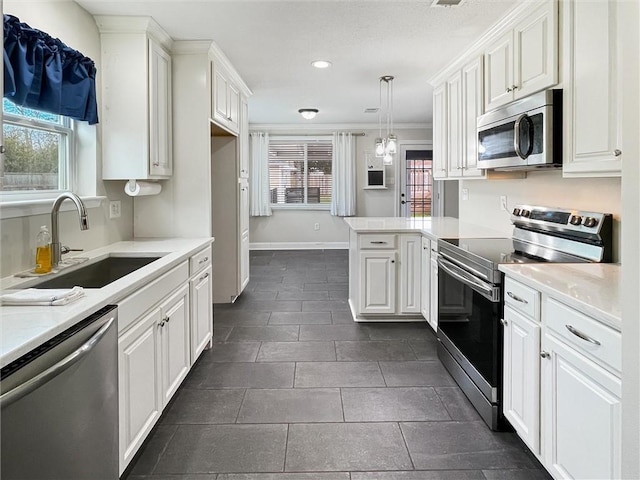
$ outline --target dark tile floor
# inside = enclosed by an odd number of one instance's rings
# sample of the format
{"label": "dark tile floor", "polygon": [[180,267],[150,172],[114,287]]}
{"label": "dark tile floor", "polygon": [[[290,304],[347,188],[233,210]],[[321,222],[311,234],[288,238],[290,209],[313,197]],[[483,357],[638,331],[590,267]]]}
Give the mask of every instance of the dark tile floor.
{"label": "dark tile floor", "polygon": [[438,360],[435,336],[425,323],[381,324],[355,324],[347,308],[348,278],[348,256],[346,251],[303,251],[251,252],[251,283],[235,304],[215,305],[214,348],[203,353],[128,472],[128,480],[423,480],[433,479],[532,480],[549,478],[513,433],[493,433],[487,428]]}

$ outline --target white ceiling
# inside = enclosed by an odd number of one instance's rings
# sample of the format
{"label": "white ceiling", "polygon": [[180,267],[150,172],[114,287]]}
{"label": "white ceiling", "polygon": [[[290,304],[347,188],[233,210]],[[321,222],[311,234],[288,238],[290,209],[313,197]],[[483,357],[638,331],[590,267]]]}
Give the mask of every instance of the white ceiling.
{"label": "white ceiling", "polygon": [[[427,81],[471,44],[490,26],[516,4],[518,0],[466,0],[459,8],[430,7],[432,0],[200,0],[194,1],[172,0],[75,0],[92,14],[127,15],[147,15],[153,17],[174,39],[195,40],[212,39],[221,48],[254,94],[250,101],[250,122],[262,124],[378,124],[378,114],[364,114],[365,108],[379,106],[379,76],[394,75],[394,124],[431,124],[432,90]],[[298,108],[316,108],[321,111],[313,121],[303,120],[297,112]],[[325,59],[334,63],[330,69],[318,70],[309,65],[315,59]]]}

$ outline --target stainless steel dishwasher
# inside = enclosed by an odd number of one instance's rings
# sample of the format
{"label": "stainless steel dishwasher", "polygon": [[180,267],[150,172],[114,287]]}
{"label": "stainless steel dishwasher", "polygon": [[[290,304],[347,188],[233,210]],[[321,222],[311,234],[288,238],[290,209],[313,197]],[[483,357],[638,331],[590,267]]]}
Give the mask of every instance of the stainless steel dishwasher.
{"label": "stainless steel dishwasher", "polygon": [[4,480],[46,480],[50,479],[81,480],[118,479],[118,393],[117,354],[117,307],[107,306],[2,369],[0,373],[1,456],[0,477]]}

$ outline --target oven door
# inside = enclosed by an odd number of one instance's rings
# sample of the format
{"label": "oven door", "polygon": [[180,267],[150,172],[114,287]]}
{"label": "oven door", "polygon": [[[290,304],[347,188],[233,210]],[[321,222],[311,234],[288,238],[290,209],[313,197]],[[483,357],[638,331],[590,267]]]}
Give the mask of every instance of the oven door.
{"label": "oven door", "polygon": [[438,259],[438,338],[441,344],[482,394],[486,398],[485,402],[495,406],[499,401],[502,366],[502,330],[500,322],[502,315],[501,287],[481,280],[439,254]]}
{"label": "oven door", "polygon": [[486,125],[478,128],[478,167],[482,169],[493,168],[514,168],[545,164],[552,156],[549,133],[551,129],[547,124],[551,116],[550,107],[545,106]]}

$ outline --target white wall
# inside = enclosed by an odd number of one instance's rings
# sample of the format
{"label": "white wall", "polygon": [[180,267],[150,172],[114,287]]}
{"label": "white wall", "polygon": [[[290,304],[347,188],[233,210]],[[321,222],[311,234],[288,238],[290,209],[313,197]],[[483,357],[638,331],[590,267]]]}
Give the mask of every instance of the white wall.
{"label": "white wall", "polygon": [[[108,216],[108,202],[103,202],[102,206],[88,210],[90,230],[84,232],[80,231],[75,210],[60,213],[61,240],[67,245],[88,250],[131,237],[133,232],[132,200],[123,193],[123,182],[104,182],[96,180],[101,176],[100,124],[91,127],[85,122],[79,122],[79,139],[81,143],[78,150],[79,174],[82,185],[74,189],[82,195],[104,195],[113,200],[122,200],[122,217],[111,221]],[[78,50],[95,61],[98,73],[97,83],[98,109],[100,114],[100,87],[101,55],[99,34],[93,17],[72,1],[42,1],[4,0],[2,12],[14,15],[32,27],[46,32],[52,36],[59,38],[69,46]],[[32,215],[23,217],[0,220],[1,277],[32,267],[34,261],[35,239],[41,225],[50,225],[49,215]]]}
{"label": "white wall", "polygon": [[572,208],[613,214],[614,222],[613,236],[614,240],[613,261],[618,261],[620,256],[621,180],[617,178],[570,179],[562,178],[561,171],[548,171],[544,172],[529,172],[526,179],[508,180],[469,180],[460,182],[460,192],[465,188],[469,190],[469,197],[466,201],[459,197],[459,219],[477,224],[480,220],[486,226],[510,235],[513,228],[509,218],[509,212],[502,211],[500,207],[500,195],[506,195],[509,208],[520,203],[556,207]]}
{"label": "white wall", "polygon": [[[341,217],[333,217],[328,211],[275,209],[272,217],[250,217],[250,239],[252,246],[275,246],[272,244],[311,243],[341,243],[346,246],[348,239],[348,227]],[[365,136],[356,137],[356,189],[356,216],[366,216],[387,217],[396,215],[399,183],[395,177],[395,166],[386,167],[387,190],[363,190],[366,183],[366,171],[365,152],[373,152],[375,139],[378,135],[378,128],[369,129],[351,128],[352,132],[364,132]],[[413,129],[396,129],[399,142],[431,140],[431,129]],[[320,223],[319,231],[314,230],[314,223]],[[293,132],[272,132],[271,134],[284,134]],[[309,132],[310,135],[323,132]]]}

